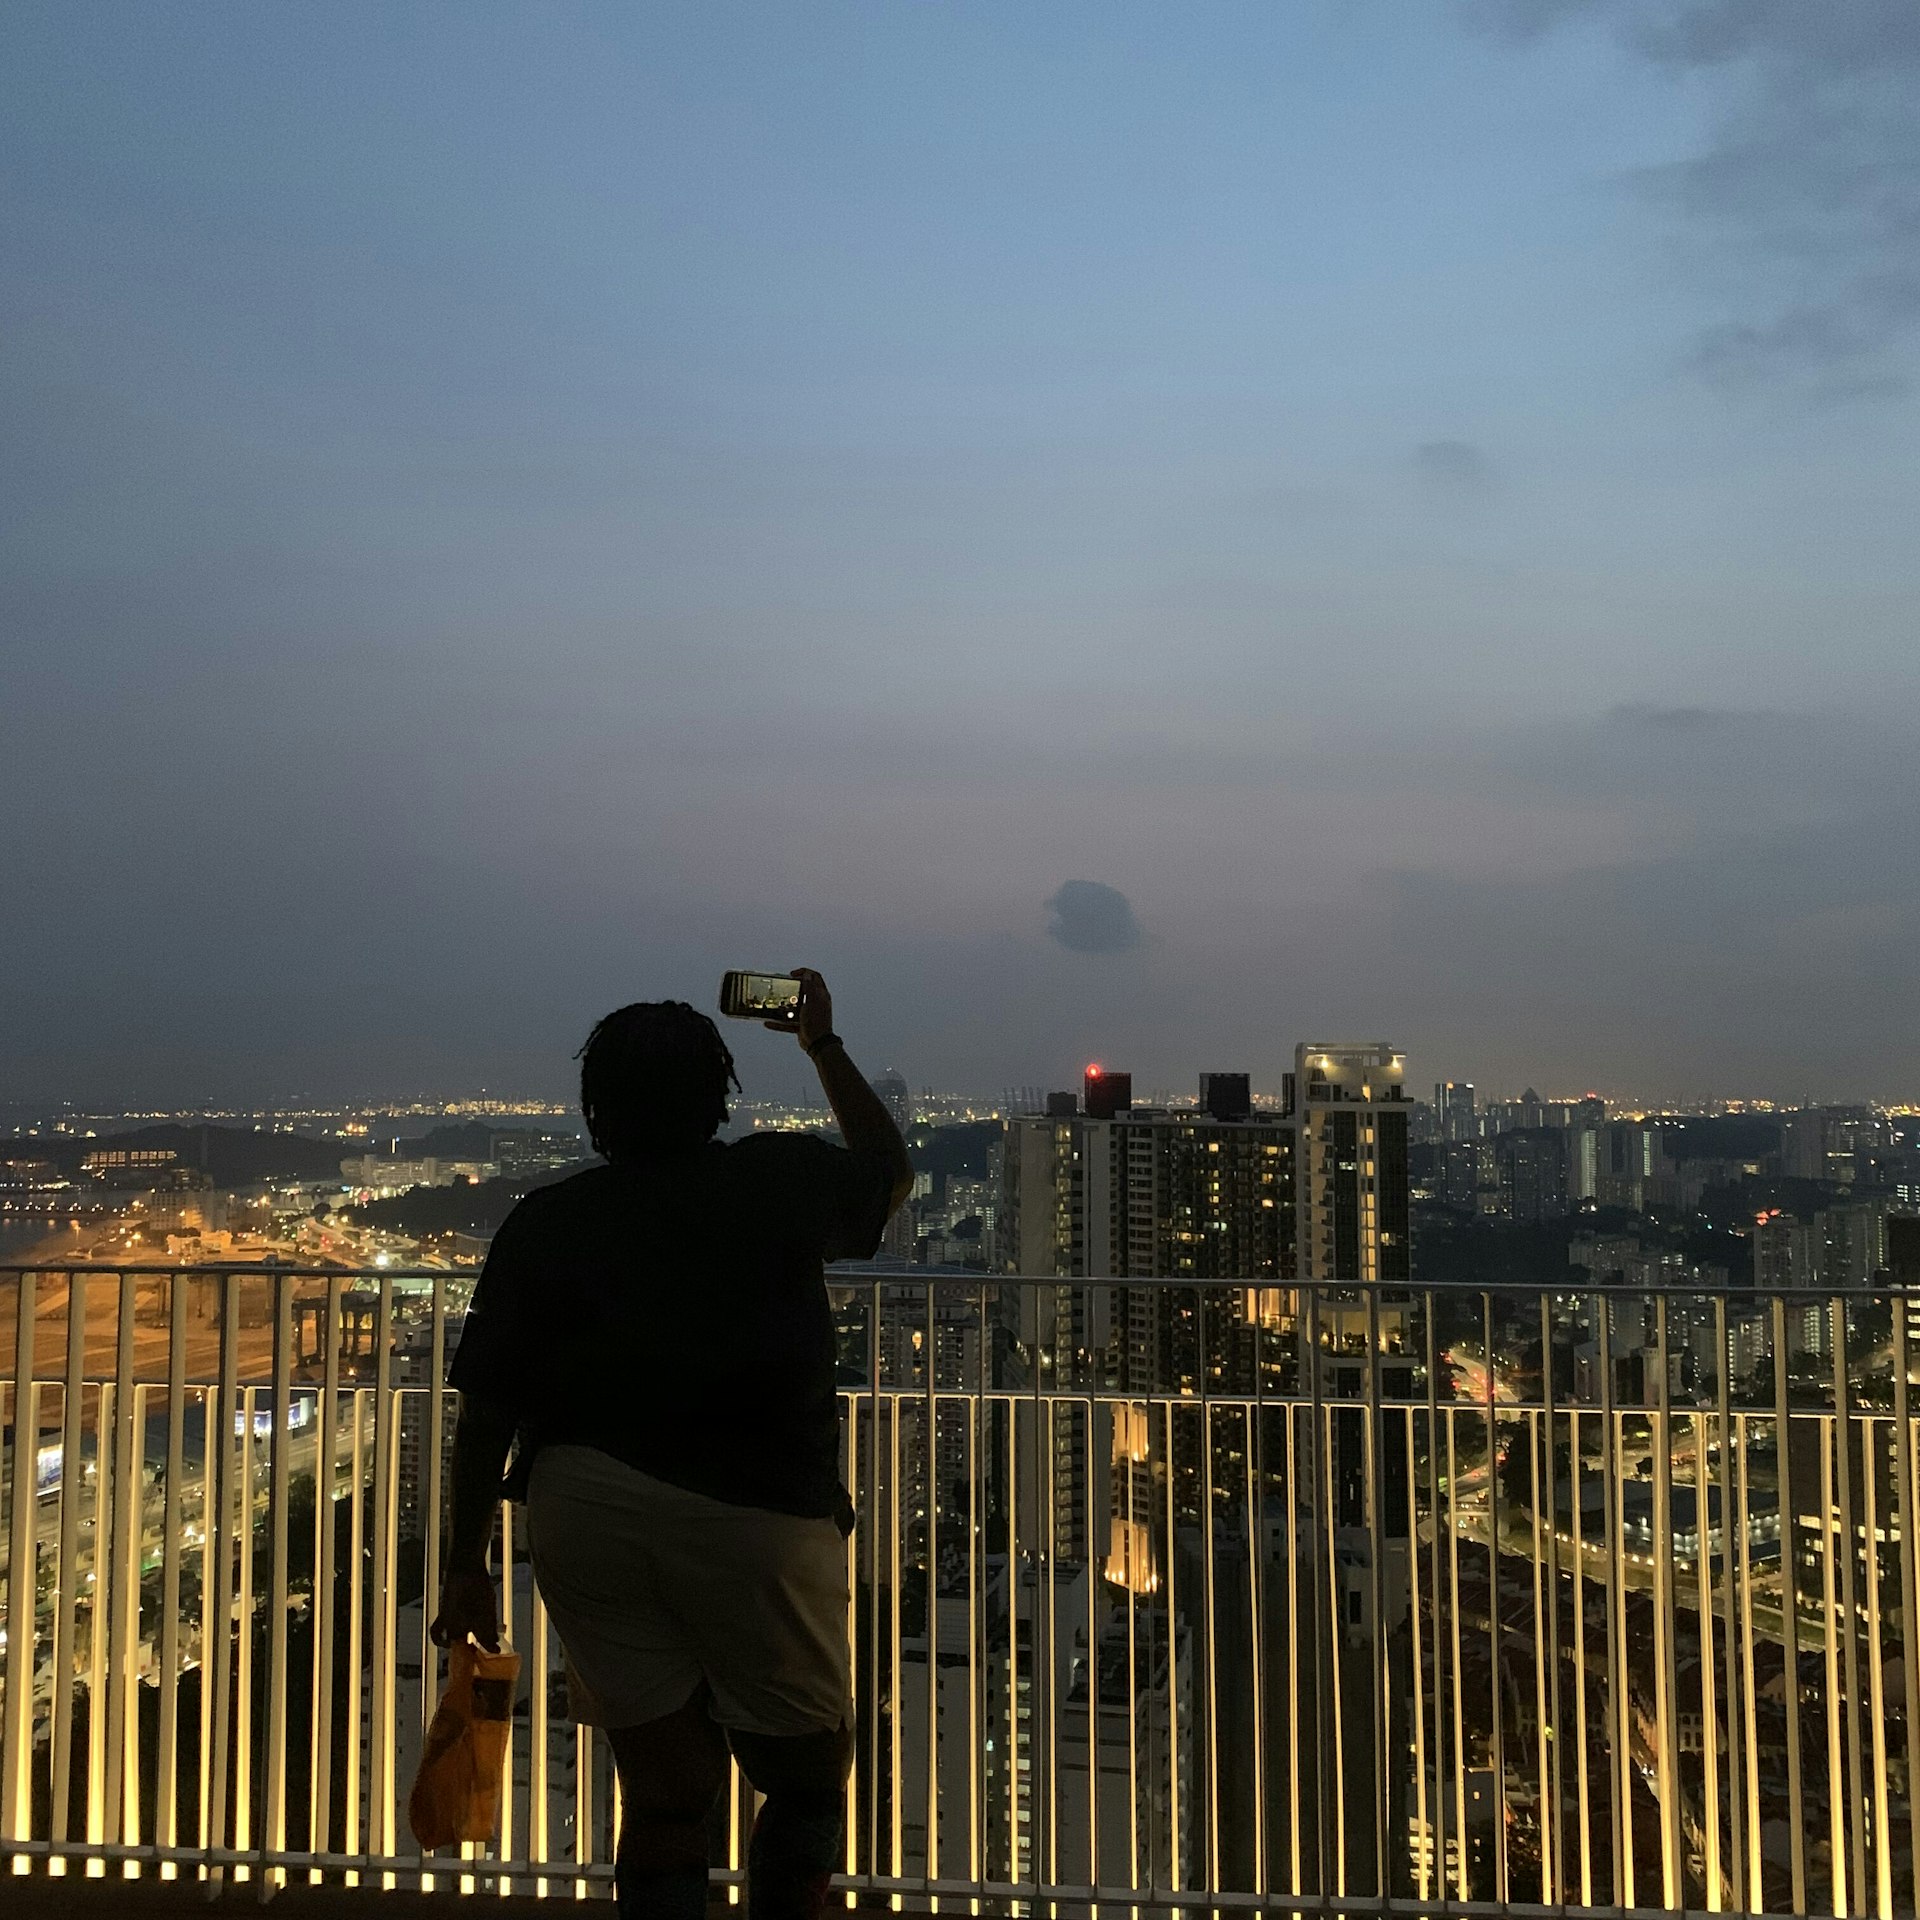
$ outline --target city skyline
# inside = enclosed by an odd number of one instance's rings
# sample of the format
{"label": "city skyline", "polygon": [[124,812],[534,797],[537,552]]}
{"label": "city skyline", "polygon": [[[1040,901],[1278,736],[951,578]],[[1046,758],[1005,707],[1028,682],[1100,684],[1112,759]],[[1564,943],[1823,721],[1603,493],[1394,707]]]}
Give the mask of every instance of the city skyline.
{"label": "city skyline", "polygon": [[[367,1118],[556,1117],[579,1122],[577,1090],[561,1087],[548,1091],[471,1088],[439,1093],[419,1087],[402,1093],[359,1093],[323,1100],[299,1091],[250,1103],[195,1101],[161,1103],[99,1099],[0,1100],[0,1133],[10,1128],[39,1129],[186,1121],[271,1121],[292,1126]],[[1729,1115],[1784,1116],[1798,1111],[1859,1106],[1897,1116],[1920,1114],[1920,1095],[1891,1097],[1844,1089],[1804,1090],[1797,1098],[1697,1090],[1661,1098],[1582,1084],[1538,1087],[1531,1081],[1503,1085],[1468,1080],[1424,1083],[1414,1054],[1409,1083],[1415,1105],[1440,1114],[1427,1089],[1464,1084],[1484,1106],[1516,1106],[1530,1098],[1555,1108],[1598,1099],[1611,1116],[1641,1118]],[[929,1081],[905,1079],[912,1100],[953,1118],[971,1109],[986,1118],[1039,1110],[1049,1093],[1075,1087],[1086,1068],[1042,1080],[1030,1077],[997,1089],[938,1086]],[[735,1121],[763,1113],[826,1113],[824,1095],[805,1084],[784,1093],[748,1089],[731,1096]],[[1140,1083],[1134,1097],[1142,1107],[1179,1110],[1205,1103],[1195,1086],[1216,1069],[1189,1073],[1181,1084],[1164,1085],[1116,1066]],[[1255,1104],[1270,1107],[1284,1100],[1286,1068],[1268,1080],[1249,1074]],[[898,1073],[890,1061],[874,1075]]]}

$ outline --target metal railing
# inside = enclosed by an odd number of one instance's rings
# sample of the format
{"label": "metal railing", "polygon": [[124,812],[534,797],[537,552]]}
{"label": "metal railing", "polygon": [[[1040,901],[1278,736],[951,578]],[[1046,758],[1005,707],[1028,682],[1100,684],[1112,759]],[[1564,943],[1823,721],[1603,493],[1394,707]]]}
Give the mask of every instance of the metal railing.
{"label": "metal railing", "polygon": [[[1059,1907],[1437,1911],[1469,1905],[1892,1915],[1913,1912],[1920,1822],[1912,1353],[1920,1295],[1378,1289],[860,1273],[831,1276],[842,1369],[844,1471],[860,1516],[847,1550],[858,1723],[842,1882],[852,1898],[1014,1913]],[[526,1564],[523,1517],[503,1508],[494,1559],[522,1672],[497,1843],[423,1858],[406,1830],[404,1797],[441,1674],[425,1629],[438,1579],[453,1396],[441,1386],[471,1275],[252,1268],[0,1270],[0,1545],[6,1553],[0,1691],[0,1847],[13,1869],[577,1894],[607,1882],[618,1799],[602,1735],[569,1719],[561,1652]],[[726,1799],[719,1872],[737,1886],[753,1809],[737,1777]]]}

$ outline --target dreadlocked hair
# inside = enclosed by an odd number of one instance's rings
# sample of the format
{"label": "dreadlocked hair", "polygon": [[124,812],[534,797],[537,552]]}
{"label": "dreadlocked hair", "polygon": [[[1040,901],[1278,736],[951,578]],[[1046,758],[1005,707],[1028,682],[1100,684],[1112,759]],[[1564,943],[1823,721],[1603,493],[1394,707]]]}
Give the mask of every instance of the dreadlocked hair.
{"label": "dreadlocked hair", "polygon": [[595,1148],[610,1160],[689,1152],[703,1145],[726,1119],[728,1089],[739,1090],[733,1059],[712,1019],[683,1001],[628,1004],[599,1020],[580,1051],[582,1107]]}

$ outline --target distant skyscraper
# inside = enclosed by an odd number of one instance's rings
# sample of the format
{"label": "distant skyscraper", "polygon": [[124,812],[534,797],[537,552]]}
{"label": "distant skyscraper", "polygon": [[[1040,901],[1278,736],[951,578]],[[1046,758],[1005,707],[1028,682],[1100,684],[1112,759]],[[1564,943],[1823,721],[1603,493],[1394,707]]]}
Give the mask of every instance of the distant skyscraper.
{"label": "distant skyscraper", "polygon": [[1783,1176],[1820,1181],[1826,1179],[1825,1114],[1817,1108],[1785,1114],[1781,1124],[1780,1168]]}
{"label": "distant skyscraper", "polygon": [[1442,1082],[1435,1085],[1433,1107],[1438,1136],[1443,1145],[1477,1140],[1479,1132],[1475,1090],[1471,1082]]}
{"label": "distant skyscraper", "polygon": [[1472,1214],[1478,1212],[1483,1156],[1486,1150],[1479,1141],[1461,1140],[1440,1147],[1440,1198],[1447,1207],[1463,1213]]}
{"label": "distant skyscraper", "polygon": [[[880,1252],[889,1260],[912,1265],[918,1250],[918,1227],[916,1214],[920,1190],[916,1187],[915,1201],[898,1209],[890,1218],[883,1233]],[[904,1078],[896,1069],[889,1067],[869,1083],[904,1137],[912,1126],[914,1118],[910,1090]]]}
{"label": "distant skyscraper", "polygon": [[[1369,1368],[1380,1368],[1384,1390],[1410,1392],[1413,1361],[1407,1137],[1410,1102],[1405,1095],[1403,1058],[1384,1043],[1352,1044],[1311,1043],[1297,1048],[1293,1080],[1297,1101],[1296,1243],[1299,1278],[1320,1284],[1311,1306],[1318,1319],[1323,1389],[1329,1399],[1363,1399],[1370,1389]],[[1359,1409],[1333,1421],[1339,1525],[1365,1529],[1373,1517]],[[1382,1532],[1405,1542],[1405,1467],[1391,1462],[1381,1479],[1390,1508]]]}
{"label": "distant skyscraper", "polygon": [[1110,1120],[1133,1106],[1131,1073],[1110,1071],[1094,1065],[1087,1068],[1084,1081],[1085,1112],[1090,1119]]}
{"label": "distant skyscraper", "polygon": [[[1411,1498],[1404,1445],[1393,1445],[1390,1417],[1369,1411],[1369,1398],[1406,1399],[1415,1392],[1424,1337],[1410,1289],[1409,1101],[1404,1088],[1404,1059],[1386,1043],[1322,1043],[1299,1046],[1292,1078],[1297,1144],[1297,1263],[1301,1281],[1320,1283],[1300,1304],[1301,1334],[1327,1403],[1325,1482],[1330,1492],[1339,1627],[1388,1673],[1389,1728],[1383,1750],[1390,1777],[1378,1783],[1383,1805],[1410,1803],[1409,1738],[1401,1705],[1411,1692],[1406,1633],[1411,1611]],[[1333,1706],[1347,1751],[1370,1747],[1371,1690],[1344,1684]],[[1348,1872],[1357,1876],[1372,1870],[1349,1846]]]}
{"label": "distant skyscraper", "polygon": [[1886,1272],[1893,1281],[1913,1290],[1895,1310],[1904,1313],[1907,1323],[1908,1355],[1920,1352],[1920,1215],[1902,1212],[1889,1215],[1886,1224]]}
{"label": "distant skyscraper", "polygon": [[1643,1211],[1659,1197],[1662,1179],[1668,1170],[1662,1154],[1659,1127],[1644,1121],[1618,1120],[1607,1122],[1596,1135],[1597,1175],[1594,1197],[1603,1205]]}
{"label": "distant skyscraper", "polygon": [[1597,1199],[1602,1169],[1602,1130],[1605,1125],[1605,1102],[1599,1096],[1590,1094],[1570,1105],[1567,1140],[1567,1189],[1570,1202],[1576,1204]]}
{"label": "distant skyscraper", "polygon": [[907,1082],[895,1069],[889,1067],[870,1084],[903,1134],[911,1128],[914,1119],[911,1095]]}
{"label": "distant skyscraper", "polygon": [[1252,1113],[1250,1075],[1243,1073],[1203,1073],[1200,1078],[1200,1106],[1205,1113],[1216,1120],[1231,1121],[1248,1119]]}
{"label": "distant skyscraper", "polygon": [[[1010,1271],[1069,1280],[1176,1278],[1287,1282],[1293,1277],[1294,1129],[1276,1116],[1221,1120],[1210,1115],[1127,1107],[1106,1119],[1095,1113],[1014,1119],[1005,1136],[1005,1250]],[[1028,1296],[1026,1339],[1051,1347],[1055,1384],[1066,1385],[1077,1370],[1090,1383],[1140,1393],[1251,1390],[1263,1370],[1271,1386],[1293,1344],[1290,1296],[1275,1288],[1222,1287],[1197,1291],[1079,1286]],[[1110,1577],[1138,1586],[1150,1581],[1151,1466],[1143,1437],[1121,1432],[1081,1434],[1087,1411],[1063,1404],[1058,1452],[1064,1476],[1054,1490],[1058,1552],[1078,1561],[1105,1541]],[[1188,1513],[1199,1465],[1199,1454],[1175,1462],[1179,1510]],[[1087,1485],[1084,1466],[1091,1438],[1094,1457],[1111,1461],[1110,1485]],[[1244,1450],[1220,1484],[1246,1479]],[[1096,1424],[1112,1426],[1108,1409],[1097,1408]]]}
{"label": "distant skyscraper", "polygon": [[1522,1128],[1502,1134],[1495,1143],[1495,1159],[1503,1214],[1517,1223],[1537,1224],[1564,1216],[1569,1211],[1567,1134],[1558,1127]]}
{"label": "distant skyscraper", "polygon": [[1384,1043],[1354,1044],[1312,1043],[1297,1047],[1293,1080],[1301,1150],[1298,1189],[1300,1278],[1332,1283],[1373,1282],[1404,1289],[1411,1280],[1407,1185],[1407,1124],[1412,1102],[1404,1094],[1404,1060]]}

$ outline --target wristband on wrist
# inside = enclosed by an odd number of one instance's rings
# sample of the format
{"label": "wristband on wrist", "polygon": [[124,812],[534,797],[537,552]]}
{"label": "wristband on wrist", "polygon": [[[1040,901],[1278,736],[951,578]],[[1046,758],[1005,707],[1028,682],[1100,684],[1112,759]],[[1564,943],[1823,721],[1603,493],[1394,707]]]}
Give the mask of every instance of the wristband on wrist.
{"label": "wristband on wrist", "polygon": [[810,1059],[814,1058],[820,1049],[829,1045],[845,1045],[838,1034],[830,1031],[817,1037],[813,1043],[804,1049]]}

